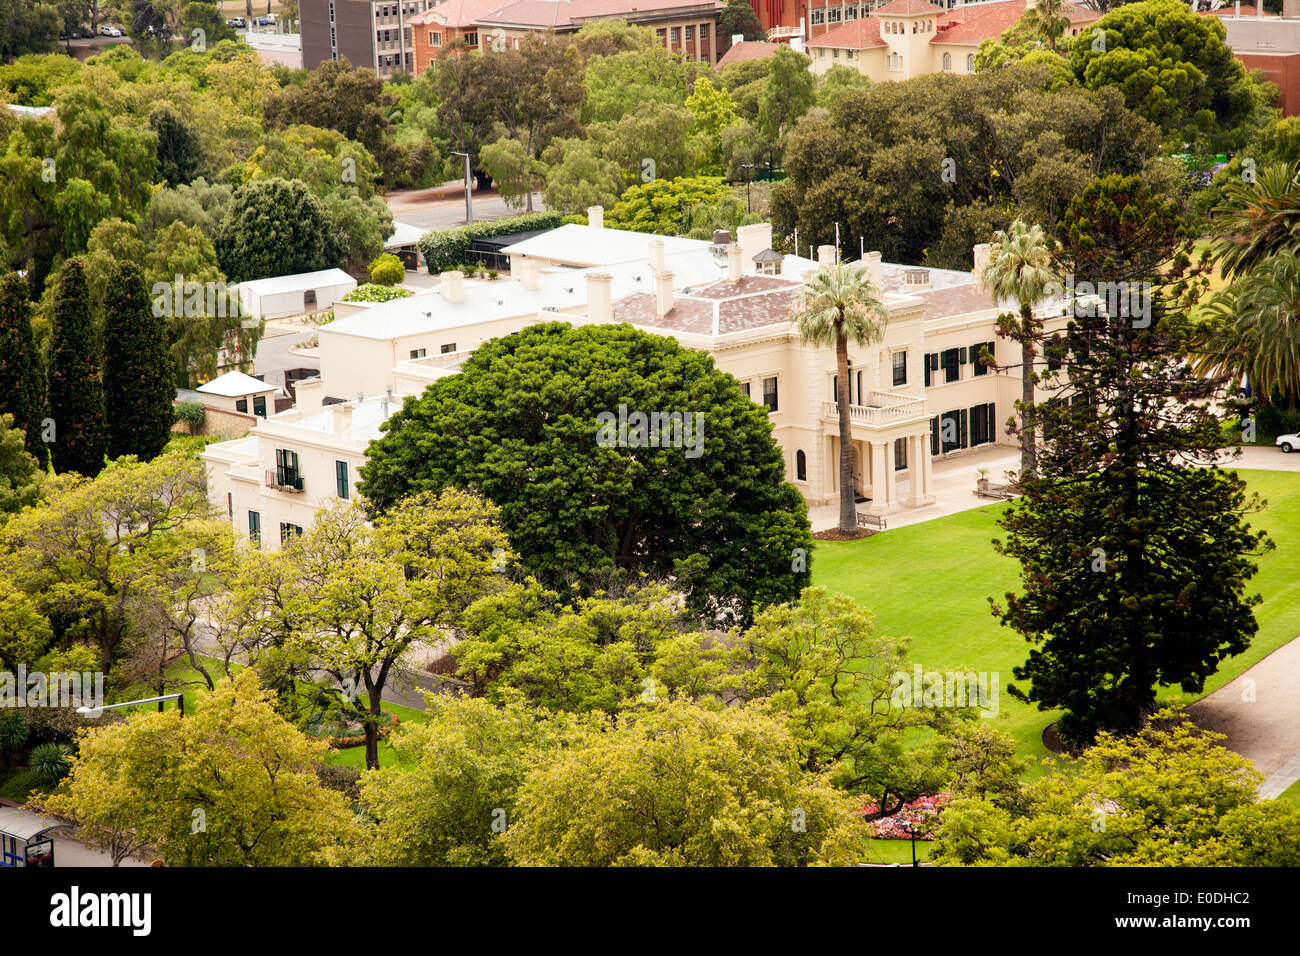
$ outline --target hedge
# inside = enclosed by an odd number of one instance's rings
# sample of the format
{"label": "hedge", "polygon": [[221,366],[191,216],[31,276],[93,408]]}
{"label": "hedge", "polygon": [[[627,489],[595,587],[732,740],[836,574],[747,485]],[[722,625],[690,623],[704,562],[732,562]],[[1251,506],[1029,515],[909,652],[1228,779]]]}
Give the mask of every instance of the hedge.
{"label": "hedge", "polygon": [[476,240],[501,235],[558,227],[564,218],[561,213],[554,211],[532,213],[496,221],[478,223],[427,233],[418,241],[418,246],[425,259],[430,273],[435,274],[452,269],[458,264],[471,261],[470,245]]}

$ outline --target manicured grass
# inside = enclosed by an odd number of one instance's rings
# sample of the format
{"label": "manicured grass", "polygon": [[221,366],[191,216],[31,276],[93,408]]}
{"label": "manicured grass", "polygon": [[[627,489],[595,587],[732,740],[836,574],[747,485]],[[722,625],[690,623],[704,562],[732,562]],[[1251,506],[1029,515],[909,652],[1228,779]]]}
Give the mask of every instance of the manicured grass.
{"label": "manicured grass", "polygon": [[1293,784],[1276,799],[1287,800],[1300,806],[1300,780]]}
{"label": "manicured grass", "polygon": [[[897,863],[910,866],[912,862],[912,845],[910,840],[897,840],[869,839],[864,841],[865,849],[861,862],[881,864]],[[920,840],[916,842],[916,857],[918,861],[928,860],[932,846],[930,842]]]}
{"label": "manicured grass", "polygon": [[[813,583],[850,596],[875,613],[877,628],[883,633],[912,637],[911,659],[929,671],[982,671],[999,673],[999,712],[992,725],[1015,738],[1020,754],[1037,758],[1048,755],[1040,735],[1060,712],[1040,712],[1005,693],[1014,667],[1024,662],[1028,646],[1017,633],[1001,626],[989,611],[989,597],[1002,601],[1005,593],[1019,589],[1019,564],[992,551],[991,539],[1004,536],[995,519],[1008,505],[1000,502],[852,542],[818,542],[812,563]],[[1267,500],[1267,508],[1250,522],[1269,531],[1278,548],[1262,556],[1251,587],[1265,598],[1255,610],[1260,628],[1248,652],[1228,660],[1207,684],[1207,693],[1229,682],[1273,650],[1300,634],[1300,473],[1241,470],[1250,488]],[[1166,699],[1187,698],[1174,687],[1161,694]]]}

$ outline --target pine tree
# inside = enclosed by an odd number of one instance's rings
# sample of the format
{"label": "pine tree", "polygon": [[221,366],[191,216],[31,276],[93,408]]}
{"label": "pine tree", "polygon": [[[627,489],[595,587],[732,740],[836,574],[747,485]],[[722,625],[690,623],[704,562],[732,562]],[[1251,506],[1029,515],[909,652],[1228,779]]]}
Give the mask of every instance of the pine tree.
{"label": "pine tree", "polygon": [[92,319],[90,297],[83,262],[77,257],[64,263],[55,278],[52,311],[52,338],[48,388],[50,416],[53,420],[54,436],[51,452],[55,469],[60,472],[75,471],[92,478],[103,468],[106,445],[104,399],[100,350]]}
{"label": "pine tree", "polygon": [[174,419],[173,405],[174,393],[169,362],[168,339],[165,319],[155,315],[142,272],[135,264],[122,262],[115,265],[109,274],[104,303],[104,385],[108,456],[112,458],[133,454],[143,460],[151,460],[161,452],[169,440]]}
{"label": "pine tree", "polygon": [[25,278],[14,272],[0,279],[0,412],[13,415],[13,426],[23,431],[26,450],[44,467],[48,460],[48,448],[42,440],[41,425],[45,410],[45,389],[44,372],[32,329],[29,288]]}
{"label": "pine tree", "polygon": [[1225,443],[1212,404],[1222,383],[1191,376],[1186,362],[1194,327],[1188,309],[1200,284],[1196,269],[1189,267],[1189,232],[1176,205],[1131,176],[1098,179],[1073,199],[1057,232],[1062,244],[1062,272],[1073,274],[1076,293],[1089,282],[1099,295],[1075,299],[1066,329],[1047,338],[1043,354],[1060,368],[1037,379],[1047,396],[1025,410],[1026,427],[1040,429],[1043,437],[1033,474],[1022,482],[1025,493],[1000,520],[1009,537],[997,549],[1022,563],[1022,591],[993,612],[1035,646],[1013,676],[1029,687],[1010,686],[1010,694],[1045,709],[1066,708],[1057,730],[1070,744],[1087,744],[1100,729],[1130,734],[1155,707],[1156,687],[1173,685],[1198,694],[1223,659],[1245,651],[1258,626],[1252,608],[1260,599],[1244,590],[1257,567],[1249,557],[1272,543],[1244,521],[1261,504],[1236,474],[1213,466]]}

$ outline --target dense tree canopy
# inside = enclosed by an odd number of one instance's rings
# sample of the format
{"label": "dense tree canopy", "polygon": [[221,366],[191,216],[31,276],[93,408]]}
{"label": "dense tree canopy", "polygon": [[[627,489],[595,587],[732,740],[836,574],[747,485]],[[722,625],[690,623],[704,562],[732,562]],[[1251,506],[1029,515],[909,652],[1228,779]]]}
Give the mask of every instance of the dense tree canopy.
{"label": "dense tree canopy", "polygon": [[[389,421],[386,434],[371,444],[360,487],[378,513],[413,491],[472,486],[501,507],[504,525],[526,568],[554,586],[589,588],[598,577],[616,570],[680,575],[696,606],[729,619],[748,619],[756,607],[796,596],[808,577],[795,549],[810,549],[805,503],[784,477],[785,468],[763,408],[745,397],[730,376],[717,372],[709,355],[625,326],[572,327],[549,322],[485,343],[467,360],[461,373],[433,384],[419,399],[410,399]],[[600,414],[617,416],[623,411],[678,415],[680,438],[651,443],[646,429],[626,428],[620,437]]]}

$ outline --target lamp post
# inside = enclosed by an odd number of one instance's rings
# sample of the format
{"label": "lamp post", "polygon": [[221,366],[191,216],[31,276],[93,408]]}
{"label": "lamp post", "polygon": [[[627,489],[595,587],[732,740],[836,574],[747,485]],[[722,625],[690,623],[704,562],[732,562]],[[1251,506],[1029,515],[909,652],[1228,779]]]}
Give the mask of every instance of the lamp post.
{"label": "lamp post", "polygon": [[473,220],[472,213],[471,190],[471,177],[470,154],[467,152],[451,151],[453,155],[460,155],[464,157],[465,161],[465,190],[466,206],[467,224],[472,224]]}
{"label": "lamp post", "polygon": [[98,718],[104,711],[157,702],[161,711],[163,702],[170,700],[176,700],[180,714],[184,717],[184,708],[183,695],[178,693],[107,705],[102,705],[94,708],[82,706],[77,708],[76,713],[81,716],[93,719]]}
{"label": "lamp post", "polygon": [[[752,214],[752,206],[750,194],[750,187],[752,183],[752,172],[746,172],[747,199],[747,213]],[[742,168],[748,171],[754,170],[754,164],[750,164],[742,164]]]}

